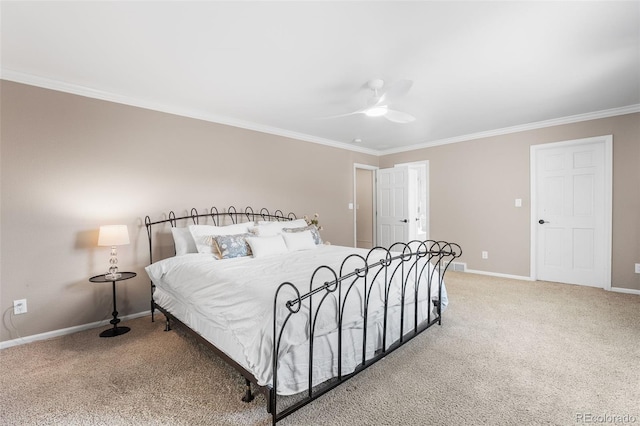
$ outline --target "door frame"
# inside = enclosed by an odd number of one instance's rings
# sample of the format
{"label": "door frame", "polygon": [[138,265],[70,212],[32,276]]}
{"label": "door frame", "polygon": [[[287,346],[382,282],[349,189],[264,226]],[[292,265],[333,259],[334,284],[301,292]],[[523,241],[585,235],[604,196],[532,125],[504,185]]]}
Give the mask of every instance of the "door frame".
{"label": "door frame", "polygon": [[535,145],[530,146],[530,227],[530,278],[535,281],[537,278],[537,233],[540,228],[536,220],[538,203],[537,196],[537,174],[536,160],[538,151],[545,149],[599,143],[604,144],[604,186],[605,190],[604,199],[604,226],[605,276],[604,290],[611,290],[612,250],[612,203],[613,181],[613,135],[604,135],[600,136]]}
{"label": "door frame", "polygon": [[372,171],[372,177],[373,183],[372,187],[373,195],[372,193],[373,207],[373,245],[376,246],[377,242],[377,236],[376,232],[377,226],[377,215],[376,211],[377,199],[377,182],[375,174],[379,167],[365,164],[355,163],[353,165],[353,200],[352,204],[353,216],[352,218],[353,222],[353,247],[357,247],[357,220],[356,222],[357,214],[357,169],[362,169]]}

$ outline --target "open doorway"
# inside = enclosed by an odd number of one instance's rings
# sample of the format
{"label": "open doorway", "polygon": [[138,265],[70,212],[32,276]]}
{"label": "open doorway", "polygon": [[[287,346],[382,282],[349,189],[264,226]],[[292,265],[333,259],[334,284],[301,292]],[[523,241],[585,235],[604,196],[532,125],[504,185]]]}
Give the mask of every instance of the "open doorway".
{"label": "open doorway", "polygon": [[415,219],[416,225],[411,232],[410,239],[415,239],[423,241],[429,238],[429,184],[428,161],[423,161],[419,162],[407,163],[395,165],[395,167],[402,166],[407,166],[410,171],[416,171],[412,175],[412,179],[416,180],[411,186],[413,192],[409,194],[410,204],[412,211],[412,215]]}
{"label": "open doorway", "polygon": [[377,170],[376,191],[376,213],[375,217],[377,240],[377,245],[387,247],[396,242],[408,242],[414,240],[425,240],[429,238],[429,224],[428,161],[422,161],[413,163],[398,164],[391,168]]}
{"label": "open doorway", "polygon": [[354,164],[354,247],[361,248],[370,249],[374,247],[376,243],[375,208],[376,203],[375,174],[378,167],[360,164]]}
{"label": "open doorway", "polygon": [[[354,164],[354,202],[352,206],[353,210],[354,232],[353,247],[368,248],[387,245],[399,241],[426,240],[430,237],[429,226],[429,161],[420,161],[410,163],[398,164],[393,168],[386,171],[405,169],[406,173],[404,181],[406,186],[406,197],[390,196],[391,199],[404,199],[407,206],[400,209],[392,208],[384,208],[380,211],[380,203],[389,202],[389,197],[380,195],[380,186],[384,186],[384,182],[378,182],[378,174],[384,172],[377,167],[361,164]],[[390,227],[384,227],[383,231],[379,229],[386,210],[403,211],[402,216],[392,220],[396,228],[400,227],[407,228],[401,233],[386,232]]]}

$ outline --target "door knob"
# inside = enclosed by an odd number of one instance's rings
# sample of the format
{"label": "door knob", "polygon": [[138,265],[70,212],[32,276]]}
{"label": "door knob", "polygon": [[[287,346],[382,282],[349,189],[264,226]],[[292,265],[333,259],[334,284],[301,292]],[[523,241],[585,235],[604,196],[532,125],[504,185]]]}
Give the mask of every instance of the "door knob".
{"label": "door knob", "polygon": [[408,223],[408,219],[402,219],[404,220],[399,220],[404,223]]}
{"label": "door knob", "polygon": [[538,222],[539,224],[550,223],[546,221],[542,219],[541,218]]}

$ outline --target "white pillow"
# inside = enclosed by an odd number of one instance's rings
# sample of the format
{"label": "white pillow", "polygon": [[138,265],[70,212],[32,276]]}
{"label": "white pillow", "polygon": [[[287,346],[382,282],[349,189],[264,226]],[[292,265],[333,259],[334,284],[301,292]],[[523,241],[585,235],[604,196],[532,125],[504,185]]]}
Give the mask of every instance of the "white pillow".
{"label": "white pillow", "polygon": [[181,228],[171,227],[171,230],[173,237],[176,254],[176,256],[179,256],[190,253],[197,253],[198,251],[193,237],[188,227]]}
{"label": "white pillow", "polygon": [[283,229],[283,233],[295,233],[299,232],[310,231],[313,237],[315,244],[322,244],[322,240],[316,225],[311,225],[307,226],[298,228],[287,228]]}
{"label": "white pillow", "polygon": [[195,242],[198,253],[211,253],[216,254],[216,250],[214,249],[212,237],[214,236],[227,235],[234,235],[246,233],[248,232],[249,223],[241,223],[225,226],[201,225],[190,225],[189,230]]}
{"label": "white pillow", "polygon": [[292,221],[259,221],[257,226],[250,228],[250,231],[256,235],[261,236],[273,236],[281,233],[282,229],[296,228],[301,227],[307,226],[305,219],[297,219]]}
{"label": "white pillow", "polygon": [[258,221],[257,224],[260,225],[268,225],[277,224],[282,227],[298,227],[307,226],[306,220],[304,219],[294,219],[296,220],[274,221]]}
{"label": "white pillow", "polygon": [[250,232],[257,236],[264,237],[277,235],[281,233],[282,229],[280,222],[268,222],[270,223],[260,224],[257,226],[250,228]]}
{"label": "white pillow", "polygon": [[276,236],[258,237],[247,237],[246,240],[250,247],[254,258],[278,254],[287,253],[288,250],[282,235],[274,235]]}
{"label": "white pillow", "polygon": [[317,247],[311,230],[307,230],[302,232],[284,233],[282,235],[289,251],[294,251],[314,249]]}
{"label": "white pillow", "polygon": [[297,220],[279,222],[282,224],[282,228],[294,228],[307,226],[307,223],[305,219],[295,219]]}

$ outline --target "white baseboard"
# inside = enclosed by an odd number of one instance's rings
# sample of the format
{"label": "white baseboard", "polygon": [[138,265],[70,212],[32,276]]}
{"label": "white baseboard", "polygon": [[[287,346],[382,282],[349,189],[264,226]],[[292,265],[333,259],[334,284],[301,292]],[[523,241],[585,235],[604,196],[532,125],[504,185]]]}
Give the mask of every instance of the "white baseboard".
{"label": "white baseboard", "polygon": [[[71,327],[19,338],[7,341],[0,342],[0,350],[3,349],[33,342],[71,334],[81,331],[87,330],[104,326],[109,324],[110,319]],[[146,316],[151,314],[150,310],[120,317],[120,319],[124,321]]]}
{"label": "white baseboard", "polygon": [[617,287],[611,287],[610,291],[616,292],[630,294],[640,295],[640,290],[634,289],[623,288]]}
{"label": "white baseboard", "polygon": [[525,276],[514,275],[499,273],[484,271],[468,269],[467,269],[463,272],[482,275],[493,276],[503,278],[513,279],[527,281],[534,281],[531,277]]}
{"label": "white baseboard", "polygon": [[[0,342],[0,350],[11,347],[70,334],[103,326],[108,325],[110,320],[105,320],[77,326],[52,331],[11,340]],[[531,277],[522,276],[498,273],[476,270],[467,269],[463,272],[468,273],[527,281],[533,281]],[[640,295],[640,290],[616,287],[612,287],[610,291],[628,294]],[[121,317],[120,319],[124,321],[150,315],[150,310],[141,312]]]}
{"label": "white baseboard", "polygon": [[[477,270],[467,269],[463,272],[472,273],[481,275],[485,275],[512,279],[528,281],[535,281],[532,277],[513,275],[506,274],[483,271]],[[610,291],[628,294],[640,295],[640,290],[616,287],[611,287]]]}

